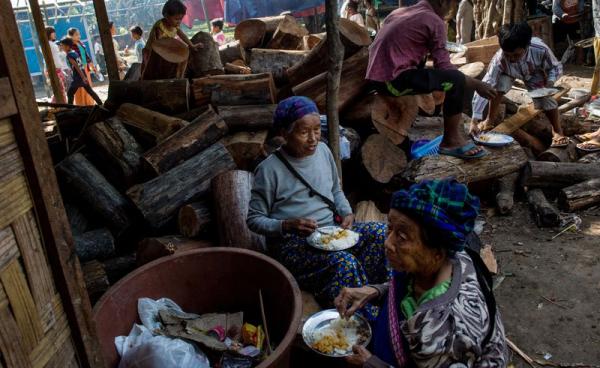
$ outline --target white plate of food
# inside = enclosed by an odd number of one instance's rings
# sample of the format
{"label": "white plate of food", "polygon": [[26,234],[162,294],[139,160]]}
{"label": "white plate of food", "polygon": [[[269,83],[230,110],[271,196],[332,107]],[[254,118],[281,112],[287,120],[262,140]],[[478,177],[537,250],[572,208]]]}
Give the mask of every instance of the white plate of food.
{"label": "white plate of food", "polygon": [[355,345],[367,346],[371,340],[372,332],[368,322],[361,316],[355,314],[347,320],[341,318],[336,309],[329,309],[317,313],[311,316],[305,323],[302,330],[303,341],[313,350],[319,354],[331,357],[343,357],[352,355],[352,347]]}
{"label": "white plate of food", "polygon": [[500,133],[490,132],[485,132],[473,137],[473,138],[476,143],[487,146],[494,147],[502,147],[510,144],[514,142],[514,138],[508,135]]}
{"label": "white plate of food", "polygon": [[559,89],[555,88],[541,88],[533,90],[532,90],[528,92],[529,97],[533,99],[546,97],[551,96],[559,92]]}
{"label": "white plate of food", "polygon": [[467,48],[467,47],[461,44],[454,42],[448,42],[450,41],[446,42],[446,49],[451,53],[462,53],[466,52]]}
{"label": "white plate of food", "polygon": [[358,243],[359,238],[359,234],[353,231],[336,226],[328,226],[319,228],[307,238],[308,244],[318,249],[329,251],[337,251],[349,249]]}

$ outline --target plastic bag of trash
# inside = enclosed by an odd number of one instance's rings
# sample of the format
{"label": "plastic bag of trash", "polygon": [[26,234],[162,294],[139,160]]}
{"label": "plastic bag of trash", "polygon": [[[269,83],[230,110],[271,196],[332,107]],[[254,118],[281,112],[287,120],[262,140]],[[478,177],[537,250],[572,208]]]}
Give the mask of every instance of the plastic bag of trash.
{"label": "plastic bag of trash", "polygon": [[160,321],[159,312],[162,310],[169,310],[172,314],[182,318],[190,319],[199,317],[199,315],[184,312],[175,302],[167,298],[163,298],[156,300],[148,298],[140,298],[138,301],[138,312],[141,322],[148,330],[153,331],[163,328]]}
{"label": "plastic bag of trash", "polygon": [[176,339],[163,336],[154,336],[145,326],[135,324],[129,335],[115,338],[115,343],[117,350],[122,357],[118,368],[210,368],[210,363],[205,354],[190,343],[180,339]]}

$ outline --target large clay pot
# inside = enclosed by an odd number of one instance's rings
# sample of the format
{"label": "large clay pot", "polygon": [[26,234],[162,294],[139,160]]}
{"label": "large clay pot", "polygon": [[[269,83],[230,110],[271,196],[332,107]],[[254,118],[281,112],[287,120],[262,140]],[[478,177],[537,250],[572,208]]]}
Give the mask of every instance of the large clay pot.
{"label": "large clay pot", "polygon": [[157,299],[163,297],[170,298],[180,305],[184,311],[193,313],[230,312],[244,311],[245,320],[261,321],[258,291],[262,289],[267,320],[271,341],[277,344],[276,351],[257,367],[288,367],[290,349],[299,327],[302,310],[301,294],[298,286],[292,275],[281,265],[271,258],[257,252],[241,249],[220,247],[194,250],[154,261],[134,271],[109,289],[94,307],[94,318],[107,367],[117,367],[119,360],[114,343],[114,337],[128,334],[134,323],[139,322],[137,310],[137,300],[142,297]]}

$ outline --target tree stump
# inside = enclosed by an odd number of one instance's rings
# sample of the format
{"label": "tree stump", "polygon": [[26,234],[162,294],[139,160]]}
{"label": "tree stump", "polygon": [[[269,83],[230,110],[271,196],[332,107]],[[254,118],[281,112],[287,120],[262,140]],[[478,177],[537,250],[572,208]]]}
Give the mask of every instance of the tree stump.
{"label": "tree stump", "polygon": [[224,73],[224,68],[222,63],[218,44],[215,42],[210,34],[205,32],[198,32],[191,38],[192,44],[201,43],[205,46],[199,49],[190,50],[189,60],[187,65],[189,78],[197,78],[209,75],[216,75]]}
{"label": "tree stump", "polygon": [[117,110],[117,115],[124,124],[133,126],[154,137],[159,142],[163,140],[188,124],[189,123],[180,119],[162,114],[158,112],[150,110],[134,104],[125,103]]}
{"label": "tree stump", "polygon": [[178,229],[183,236],[190,238],[196,238],[207,229],[212,222],[212,212],[209,203],[206,201],[192,203],[184,206],[179,210],[178,221]]}
{"label": "tree stump", "polygon": [[238,169],[247,170],[252,172],[259,162],[266,157],[264,145],[269,131],[247,132],[242,131],[229,136],[224,137],[221,142],[228,150],[235,162]]}
{"label": "tree stump", "polygon": [[366,140],[361,149],[361,154],[362,162],[373,180],[379,183],[384,184],[389,183],[394,176],[400,173],[406,168],[407,160],[405,153],[398,147],[393,144],[384,136],[380,134],[373,134]]}
{"label": "tree stump", "polygon": [[600,204],[600,178],[594,178],[566,188],[562,189],[559,194],[559,206],[563,211],[572,212],[581,210]]}
{"label": "tree stump", "polygon": [[98,260],[102,260],[113,256],[115,252],[115,248],[114,239],[111,233],[107,228],[94,230],[78,235],[74,236],[74,241],[77,255],[79,258],[80,262],[85,262],[97,259]]}
{"label": "tree stump", "polygon": [[164,173],[184,161],[212,145],[227,134],[228,128],[225,122],[216,114],[211,107],[205,113],[197,117],[195,121],[189,124],[164,140],[154,148],[146,152],[143,156],[143,160],[154,173],[158,175]]}
{"label": "tree stump", "polygon": [[215,209],[215,217],[219,235],[219,246],[235,247],[260,251],[265,251],[265,238],[250,231],[246,224],[246,219],[248,211],[253,181],[253,177],[252,173],[245,171],[236,170],[224,173],[216,177],[212,181],[212,185],[213,202]]}
{"label": "tree stump", "polygon": [[308,55],[308,51],[288,50],[282,50],[262,49],[254,48],[250,54],[250,62],[249,66],[253,73],[264,73],[271,72],[275,81],[279,84],[286,82],[286,70],[296,64],[302,61]]}
{"label": "tree stump", "polygon": [[210,188],[210,180],[215,176],[223,172],[235,169],[235,163],[226,148],[221,143],[217,143],[207,149],[165,173],[150,181],[135,186],[128,190],[127,194],[141,212],[148,223],[155,228],[159,228],[168,222],[180,207],[207,194]]}
{"label": "tree stump", "polygon": [[577,161],[578,157],[578,153],[576,145],[574,142],[570,141],[568,147],[558,148],[549,148],[538,156],[538,161],[559,162],[572,162]]}
{"label": "tree stump", "polygon": [[556,227],[560,225],[560,215],[557,209],[549,203],[541,189],[534,189],[527,192],[527,197],[532,215],[537,226],[541,228],[544,227]]}
{"label": "tree stump", "polygon": [[498,183],[499,185],[499,191],[496,197],[496,201],[499,212],[503,215],[507,215],[511,212],[514,205],[514,198],[515,190],[520,173],[516,172],[499,179]]}
{"label": "tree stump", "polygon": [[273,17],[254,18],[241,21],[235,28],[234,38],[240,42],[241,47],[248,49],[259,47],[263,44],[269,41],[280,23],[286,16],[271,16]]}
{"label": "tree stump", "polygon": [[237,60],[247,61],[246,52],[240,44],[240,41],[234,41],[223,45],[219,46],[219,52],[221,61],[223,64],[227,63],[231,63]]}
{"label": "tree stump", "polygon": [[56,167],[57,175],[69,193],[83,205],[87,212],[91,214],[96,218],[101,219],[113,232],[117,237],[121,234],[133,224],[129,204],[126,198],[119,193],[85,157],[79,153],[75,153],[64,160]]}

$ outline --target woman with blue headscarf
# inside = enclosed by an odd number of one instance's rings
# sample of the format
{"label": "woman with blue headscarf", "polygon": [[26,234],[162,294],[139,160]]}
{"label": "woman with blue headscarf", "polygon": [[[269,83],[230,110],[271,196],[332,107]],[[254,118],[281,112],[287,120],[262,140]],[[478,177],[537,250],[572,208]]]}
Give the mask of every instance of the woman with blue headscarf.
{"label": "woman with blue headscarf", "polygon": [[[286,142],[281,149],[264,160],[257,168],[248,213],[247,224],[252,231],[267,236],[270,254],[289,269],[304,290],[311,292],[325,305],[331,305],[343,287],[360,287],[369,283],[380,283],[388,280],[384,251],[385,223],[354,224],[352,210],[341,188],[334,159],[328,147],[320,141],[321,135],[320,117],[315,103],[306,97],[295,96],[280,102],[274,115],[274,130],[285,138]],[[337,224],[344,228],[350,228],[360,234],[359,243],[347,251],[327,252],[310,247],[305,239],[318,228]],[[378,309],[366,304],[362,310],[367,318],[374,319]]]}
{"label": "woman with blue headscarf", "polygon": [[369,368],[398,367],[462,368],[469,367],[507,367],[508,359],[504,329],[493,297],[491,277],[477,253],[465,248],[466,236],[472,231],[479,209],[479,200],[470,194],[466,186],[453,180],[431,180],[414,185],[408,190],[401,190],[393,195],[388,220],[388,230],[385,245],[387,259],[394,270],[392,280],[387,284],[343,289],[335,301],[336,306],[342,316],[348,317],[368,302],[381,301],[382,309],[375,326],[371,349],[354,346],[355,355],[348,358],[354,364]]}

